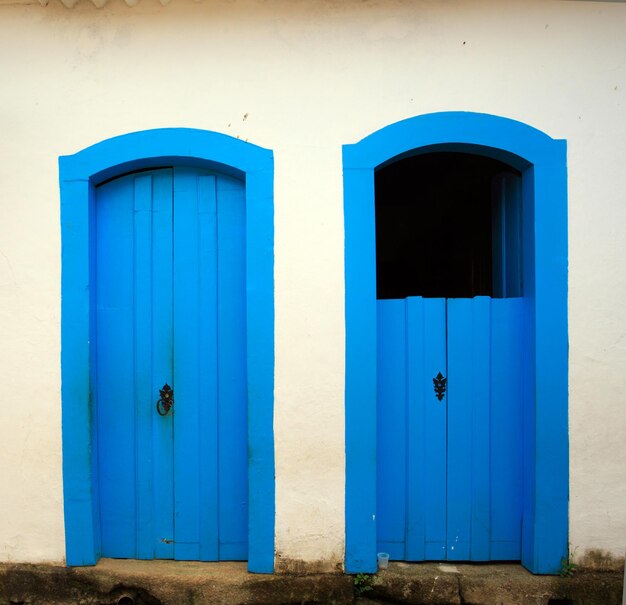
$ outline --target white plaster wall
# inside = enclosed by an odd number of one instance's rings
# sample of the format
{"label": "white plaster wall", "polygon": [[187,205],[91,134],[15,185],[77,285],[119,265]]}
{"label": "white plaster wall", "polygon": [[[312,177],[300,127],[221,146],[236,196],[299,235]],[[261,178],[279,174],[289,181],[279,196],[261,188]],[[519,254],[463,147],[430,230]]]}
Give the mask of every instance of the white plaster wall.
{"label": "white plaster wall", "polygon": [[341,562],[344,545],[344,315],[341,147],[399,119],[428,112],[454,109],[485,112],[521,120],[556,137],[569,140],[571,543],[580,551],[599,547],[621,555],[626,544],[626,423],[625,404],[626,196],[626,4],[582,1],[360,0],[176,0],[166,7],[149,0],[132,9],[118,0],[99,11],[84,0],[70,11],[55,0],[48,6],[0,6],[0,541],[0,561],[58,561],[64,557],[60,420],[60,249],[57,157],[118,134],[155,127],[186,126],[232,134],[275,151],[276,405],[276,550],[288,560]]}

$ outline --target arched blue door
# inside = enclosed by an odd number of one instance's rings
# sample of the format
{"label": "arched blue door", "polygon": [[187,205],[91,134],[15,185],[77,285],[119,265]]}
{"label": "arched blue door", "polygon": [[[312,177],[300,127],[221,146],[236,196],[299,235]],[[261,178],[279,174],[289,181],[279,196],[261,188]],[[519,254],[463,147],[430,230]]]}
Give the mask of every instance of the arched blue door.
{"label": "arched blue door", "polygon": [[[176,167],[128,174],[96,187],[96,373],[96,439],[102,556],[126,558],[170,558],[186,560],[247,560],[247,439],[245,257],[245,189],[242,181],[203,170]],[[159,400],[171,387],[173,404],[169,410]]]}
{"label": "arched blue door", "polygon": [[[524,239],[524,286],[521,327],[525,341],[521,415],[515,435],[521,436],[522,477],[521,500],[520,554],[522,563],[534,573],[557,573],[567,551],[568,451],[567,422],[567,211],[566,144],[521,123],[491,115],[460,112],[446,112],[419,116],[387,126],[343,150],[345,243],[346,323],[346,569],[350,572],[373,572],[376,568],[376,553],[381,529],[378,514],[381,474],[389,470],[380,468],[379,414],[388,413],[377,405],[380,383],[379,333],[380,302],[377,298],[376,255],[375,171],[391,162],[418,152],[427,153],[433,150],[474,153],[506,163],[521,173]],[[469,538],[448,528],[445,536],[434,537],[433,542],[449,546]],[[462,490],[466,497],[476,485],[446,484],[448,502]],[[420,316],[419,302],[408,300],[405,322]],[[463,502],[461,515],[451,523],[467,527],[467,500]],[[477,318],[478,323],[494,322],[494,303],[489,314]],[[457,454],[461,467],[468,464],[461,447]],[[469,316],[479,309],[463,309],[465,302],[456,310]],[[453,403],[453,379],[450,365],[450,407]],[[419,494],[420,505],[428,505],[429,494]],[[446,346],[450,356],[450,333],[438,346]],[[464,438],[464,420],[461,416],[457,424]],[[446,439],[457,439],[448,428]],[[432,395],[433,382],[424,387]],[[429,483],[411,482],[421,488]],[[487,306],[479,298],[476,306]],[[448,307],[448,329],[452,318]],[[485,365],[485,359],[471,358]],[[426,323],[431,329],[435,320]]]}

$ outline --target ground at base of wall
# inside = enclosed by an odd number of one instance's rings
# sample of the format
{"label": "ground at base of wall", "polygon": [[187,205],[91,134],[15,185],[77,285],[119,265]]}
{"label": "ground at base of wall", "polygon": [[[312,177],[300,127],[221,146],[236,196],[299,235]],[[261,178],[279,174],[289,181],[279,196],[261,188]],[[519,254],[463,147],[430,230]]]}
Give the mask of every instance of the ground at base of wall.
{"label": "ground at base of wall", "polygon": [[571,575],[563,576],[534,576],[518,564],[472,564],[428,563],[424,564],[390,563],[388,569],[379,573],[371,580],[371,590],[366,590],[356,602],[360,605],[373,605],[377,603],[402,603],[419,605],[622,605],[623,569],[606,571],[567,568],[563,571]]}
{"label": "ground at base of wall", "polygon": [[291,574],[257,575],[247,573],[245,563],[214,563],[122,560],[102,560],[95,567],[73,568],[52,565],[0,564],[0,605],[277,605],[331,604],[336,605],[394,603],[440,605],[621,605],[623,571],[576,570],[571,577],[533,576],[518,565],[472,565],[391,563],[388,568],[374,576],[333,574]]}

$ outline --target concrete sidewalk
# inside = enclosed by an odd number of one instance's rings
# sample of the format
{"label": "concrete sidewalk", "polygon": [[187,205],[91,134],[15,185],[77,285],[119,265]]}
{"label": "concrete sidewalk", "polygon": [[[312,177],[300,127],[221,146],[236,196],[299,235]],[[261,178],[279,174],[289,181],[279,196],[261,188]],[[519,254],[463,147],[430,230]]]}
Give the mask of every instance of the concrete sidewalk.
{"label": "concrete sidewalk", "polygon": [[374,576],[352,576],[340,574],[291,575],[257,575],[247,573],[245,563],[222,562],[218,563],[118,560],[103,559],[95,567],[77,568],[50,565],[0,564],[0,605],[205,605],[238,605],[347,604],[400,603],[442,605],[621,605],[623,572],[579,570],[570,578],[534,576],[518,565],[468,565],[391,563],[388,569]]}

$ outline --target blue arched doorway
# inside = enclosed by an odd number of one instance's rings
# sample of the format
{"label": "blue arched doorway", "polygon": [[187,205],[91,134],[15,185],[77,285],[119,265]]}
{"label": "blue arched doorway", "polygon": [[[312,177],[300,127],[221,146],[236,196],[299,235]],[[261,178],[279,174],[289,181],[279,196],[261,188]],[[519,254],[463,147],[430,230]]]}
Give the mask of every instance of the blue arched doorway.
{"label": "blue arched doorway", "polygon": [[[187,129],[163,129],[133,133],[107,140],[60,160],[62,244],[62,357],[63,467],[67,564],[91,565],[102,555],[144,558],[247,559],[250,572],[272,572],[274,552],[273,375],[273,153],[218,133]],[[225,398],[228,408],[239,411],[222,443],[237,442],[238,478],[231,482],[232,469],[224,469],[219,480],[219,458],[232,455],[211,447],[221,429],[210,422],[218,413],[221,387],[215,385],[220,369],[241,377]],[[179,407],[177,430],[165,407],[154,408],[159,396],[167,398],[166,382],[178,380],[187,411]],[[235,495],[225,506],[242,509],[223,526],[219,527],[219,498]],[[179,552],[166,535],[173,527],[173,515],[179,520]],[[185,484],[178,489],[171,470],[179,459],[178,478]],[[202,363],[193,373],[181,370]],[[227,237],[216,237],[218,226]],[[151,454],[135,455],[144,447]],[[216,353],[223,361],[210,362]],[[229,439],[236,432],[242,439]]]}
{"label": "blue arched doorway", "polygon": [[[407,394],[416,369],[409,371],[406,385],[384,375],[380,347],[394,348],[385,339],[397,317],[410,324],[418,315],[430,330],[441,319],[441,340],[422,340],[413,349],[426,352],[426,358],[440,345],[434,343],[449,338],[440,351],[438,364],[462,358],[467,338],[462,333],[464,315],[494,331],[488,297],[438,303],[434,298],[377,301],[376,264],[376,215],[375,172],[383,167],[415,154],[460,153],[482,156],[501,162],[520,175],[523,249],[523,294],[494,304],[495,324],[510,325],[509,317],[515,317],[518,336],[524,337],[517,360],[504,373],[522,364],[524,371],[518,374],[519,424],[513,428],[520,451],[506,456],[516,456],[519,479],[515,492],[520,538],[516,551],[525,566],[535,573],[556,573],[567,548],[568,462],[567,419],[567,221],[565,144],[519,122],[488,115],[456,112],[421,116],[393,124],[344,149],[346,312],[346,570],[350,571],[374,571],[377,547],[387,546],[377,514],[390,516],[377,488],[386,476],[376,449],[385,430],[407,429],[407,443],[422,443],[426,435],[439,429],[424,422],[430,412],[408,415],[392,429],[380,429],[387,420],[380,405],[381,385],[394,385]],[[466,450],[452,450],[446,444],[453,433],[440,433],[441,448],[401,472],[406,479],[406,493],[414,493],[405,510],[398,509],[407,527],[417,528],[418,540],[409,533],[395,557],[413,560],[436,559],[498,559],[498,545],[472,541],[457,555],[450,552],[458,537],[456,511],[450,512],[450,495],[474,478],[470,474],[458,481],[445,476],[446,472],[458,475],[460,466],[472,454]],[[489,510],[476,510],[477,500],[468,497],[467,522],[489,518]],[[441,419],[431,416],[447,431],[468,421],[468,417],[457,419],[449,413]],[[443,525],[441,542],[423,537],[436,534],[429,522]],[[435,489],[443,495],[425,505],[424,492]],[[444,476],[423,482],[437,464]],[[402,347],[410,358],[411,342],[408,336]],[[510,348],[506,338],[495,337],[501,347]],[[401,302],[407,306],[394,310],[393,305]],[[428,506],[438,514],[428,516]],[[471,447],[471,439],[460,447]],[[456,381],[457,394],[463,390]],[[482,554],[473,557],[471,549]],[[464,365],[455,361],[457,370]],[[498,376],[498,368],[489,375]],[[471,381],[472,371],[465,371]],[[499,476],[506,477],[506,467]]]}

